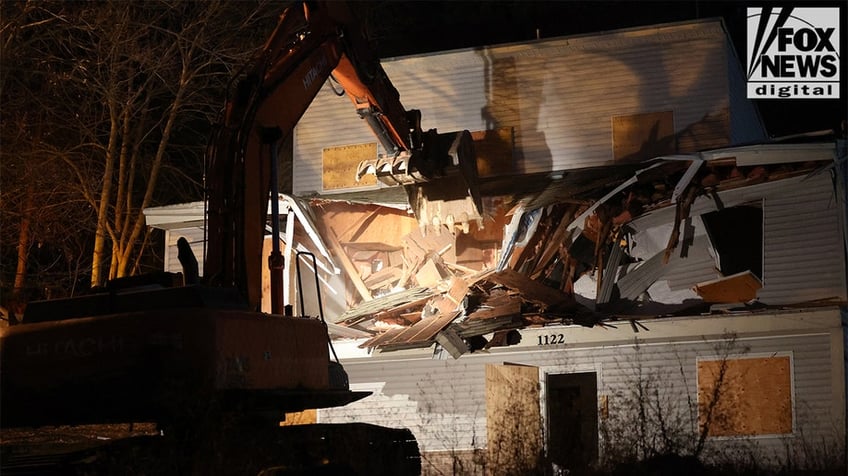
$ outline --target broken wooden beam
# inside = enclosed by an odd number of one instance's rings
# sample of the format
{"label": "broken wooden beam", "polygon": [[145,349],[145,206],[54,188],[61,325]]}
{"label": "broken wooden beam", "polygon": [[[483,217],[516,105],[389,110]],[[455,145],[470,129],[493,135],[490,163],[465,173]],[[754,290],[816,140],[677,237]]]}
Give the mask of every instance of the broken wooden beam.
{"label": "broken wooden beam", "polygon": [[523,299],[539,305],[542,310],[564,304],[573,302],[573,296],[564,293],[557,289],[552,288],[532,279],[525,275],[510,269],[507,269],[491,274],[487,279],[492,282],[499,284],[516,291],[520,293]]}

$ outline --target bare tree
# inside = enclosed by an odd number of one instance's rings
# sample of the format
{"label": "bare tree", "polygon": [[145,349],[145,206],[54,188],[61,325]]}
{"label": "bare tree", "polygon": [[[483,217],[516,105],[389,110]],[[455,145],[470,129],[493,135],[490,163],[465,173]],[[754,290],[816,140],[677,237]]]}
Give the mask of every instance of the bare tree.
{"label": "bare tree", "polygon": [[[245,2],[157,0],[145,2],[8,2],[3,5],[2,32],[3,75],[0,82],[4,110],[29,111],[15,119],[24,133],[14,135],[4,126],[3,145],[16,141],[16,150],[28,150],[71,174],[74,181],[62,180],[63,187],[74,189],[77,198],[91,214],[94,234],[91,262],[91,286],[101,285],[106,279],[133,274],[147,230],[142,210],[152,205],[175,200],[198,199],[201,194],[202,158],[207,136],[225,98],[228,82],[237,68],[248,60],[273,27],[281,9],[264,1]],[[34,189],[28,173],[10,174],[4,169],[4,186],[13,178],[23,190]],[[31,221],[20,221],[20,243],[31,240]],[[67,223],[67,230],[85,228],[77,223]],[[26,261],[23,246],[18,249],[18,260]],[[172,186],[167,191],[158,186],[163,180]]]}

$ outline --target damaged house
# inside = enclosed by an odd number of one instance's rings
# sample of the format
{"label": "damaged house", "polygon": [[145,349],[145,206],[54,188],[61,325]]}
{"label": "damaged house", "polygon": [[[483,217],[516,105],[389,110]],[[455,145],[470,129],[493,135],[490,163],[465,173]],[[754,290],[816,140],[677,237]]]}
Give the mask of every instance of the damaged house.
{"label": "damaged house", "polygon": [[[421,200],[377,178],[379,146],[329,81],[298,125],[293,143],[290,194],[280,196],[287,266],[285,300],[301,314],[325,316],[353,390],[370,391],[372,396],[343,408],[322,410],[309,417],[322,422],[359,421],[410,428],[420,443],[425,472],[466,470],[467,474],[512,474],[537,464],[542,453],[550,465],[572,469],[671,452],[716,459],[754,457],[764,465],[814,466],[829,457],[844,458],[845,445],[846,163],[845,142],[826,135],[770,142],[754,106],[746,100],[739,62],[720,20],[705,20],[386,60],[382,64],[407,105],[421,110],[426,127],[471,131],[477,158],[477,175],[457,197],[447,189]],[[175,244],[183,236],[203,255],[203,203],[147,209],[148,225],[167,229],[166,271],[180,271]]]}

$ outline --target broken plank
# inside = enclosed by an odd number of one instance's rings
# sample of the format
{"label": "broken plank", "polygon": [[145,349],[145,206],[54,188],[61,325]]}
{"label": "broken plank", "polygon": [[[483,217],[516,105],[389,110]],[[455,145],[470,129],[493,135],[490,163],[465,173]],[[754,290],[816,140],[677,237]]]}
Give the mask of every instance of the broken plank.
{"label": "broken plank", "polygon": [[419,286],[433,286],[440,282],[444,277],[441,273],[439,268],[431,257],[427,257],[429,258],[420,266],[415,274],[415,279]]}
{"label": "broken plank", "polygon": [[476,309],[468,314],[468,320],[482,320],[493,319],[505,316],[511,316],[520,314],[522,301],[519,297],[503,293],[485,301]]}
{"label": "broken plank", "polygon": [[369,277],[364,280],[364,283],[369,290],[373,290],[392,285],[396,283],[400,278],[402,274],[402,271],[393,267],[388,267],[370,275]]}
{"label": "broken plank", "polygon": [[680,225],[684,219],[688,218],[690,213],[691,207],[693,203],[698,195],[698,188],[690,184],[689,188],[685,192],[683,200],[676,203],[676,208],[675,219],[672,230],[663,258],[663,263],[667,264],[674,250],[677,246],[679,242],[679,231]]}
{"label": "broken plank", "polygon": [[429,288],[419,287],[378,297],[349,309],[334,319],[334,323],[346,323],[371,317],[371,316],[387,309],[393,309],[400,308],[405,311],[412,303],[420,302],[420,306],[437,292]]}
{"label": "broken plank", "polygon": [[557,289],[549,287],[522,274],[510,269],[505,269],[489,276],[488,280],[519,292],[524,299],[538,304],[544,309],[562,304],[573,302],[573,297],[566,294]]}
{"label": "broken plank", "polygon": [[530,274],[531,279],[537,279],[542,273],[552,259],[557,255],[562,244],[568,238],[570,233],[568,229],[569,222],[573,217],[576,207],[570,206],[564,210],[564,211],[555,229],[552,234],[550,239],[546,240],[546,245],[541,254],[540,258],[536,261],[534,269]]}
{"label": "broken plank", "polygon": [[455,245],[455,237],[443,226],[440,233],[428,233],[424,235],[419,228],[415,228],[402,239],[410,246],[414,246],[421,250],[426,254],[432,251],[442,257],[445,261],[456,262]]}
{"label": "broken plank", "polygon": [[352,262],[339,242],[337,237],[331,227],[327,226],[325,228],[327,237],[334,254],[341,264],[356,289],[364,301],[369,301],[373,298],[369,290],[362,280],[358,270],[354,263]]}

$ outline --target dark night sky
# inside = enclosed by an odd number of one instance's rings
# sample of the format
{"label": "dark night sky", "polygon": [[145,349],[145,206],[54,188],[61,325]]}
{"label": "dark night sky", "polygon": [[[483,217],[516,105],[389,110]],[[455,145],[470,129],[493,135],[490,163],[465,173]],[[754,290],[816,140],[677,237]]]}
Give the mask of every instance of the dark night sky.
{"label": "dark night sky", "polygon": [[[848,23],[844,2],[824,1],[764,2],[697,1],[620,1],[454,1],[379,2],[375,11],[378,31],[377,52],[382,57],[387,57],[534,40],[538,31],[541,38],[574,35],[701,18],[722,17],[735,45],[738,57],[744,62],[746,51],[746,8],[761,6],[837,6],[842,8],[840,28],[841,52],[845,51]],[[848,117],[845,61],[841,66],[841,100],[756,100],[771,137],[829,129],[839,130],[841,121]]]}

